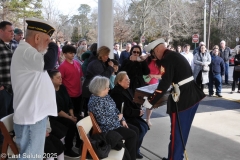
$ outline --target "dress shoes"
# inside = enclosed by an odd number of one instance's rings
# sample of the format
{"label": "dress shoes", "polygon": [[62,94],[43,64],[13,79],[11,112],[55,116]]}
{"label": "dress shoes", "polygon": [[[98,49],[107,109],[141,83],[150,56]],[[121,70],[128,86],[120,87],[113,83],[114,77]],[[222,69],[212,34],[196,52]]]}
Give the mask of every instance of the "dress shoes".
{"label": "dress shoes", "polygon": [[220,94],[215,94],[217,95],[215,96],[222,97],[222,95]]}
{"label": "dress shoes", "polygon": [[136,158],[138,159],[142,159],[144,157],[139,153],[137,153]]}

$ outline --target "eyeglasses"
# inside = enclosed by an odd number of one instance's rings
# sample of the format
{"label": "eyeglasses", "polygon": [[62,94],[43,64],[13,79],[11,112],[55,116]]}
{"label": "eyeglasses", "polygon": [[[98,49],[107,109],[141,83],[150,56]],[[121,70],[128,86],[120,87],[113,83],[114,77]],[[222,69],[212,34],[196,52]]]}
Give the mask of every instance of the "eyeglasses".
{"label": "eyeglasses", "polygon": [[140,52],[138,51],[133,51],[134,54],[140,54]]}

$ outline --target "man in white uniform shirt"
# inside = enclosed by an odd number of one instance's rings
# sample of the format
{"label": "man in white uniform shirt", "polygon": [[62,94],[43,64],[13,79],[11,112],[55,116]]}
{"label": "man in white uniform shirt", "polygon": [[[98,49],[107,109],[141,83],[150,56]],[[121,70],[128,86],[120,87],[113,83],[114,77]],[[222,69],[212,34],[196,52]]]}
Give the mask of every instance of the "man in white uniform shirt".
{"label": "man in white uniform shirt", "polygon": [[33,18],[25,21],[28,23],[26,35],[26,41],[21,41],[16,49],[12,58],[11,69],[11,77],[14,96],[13,101],[14,115],[13,119],[14,123],[14,129],[16,136],[16,142],[20,149],[20,155],[19,159],[43,159],[44,148],[47,118],[50,115],[57,116],[57,108],[56,103],[55,90],[51,80],[46,70],[54,68],[57,57],[58,49],[57,45],[52,42],[50,44],[50,38],[55,30],[48,22],[40,19]]}
{"label": "man in white uniform shirt", "polygon": [[180,54],[182,55],[186,58],[189,63],[189,65],[191,66],[192,72],[194,68],[193,55],[190,51],[190,45],[189,44],[185,44],[183,47],[183,52]]}

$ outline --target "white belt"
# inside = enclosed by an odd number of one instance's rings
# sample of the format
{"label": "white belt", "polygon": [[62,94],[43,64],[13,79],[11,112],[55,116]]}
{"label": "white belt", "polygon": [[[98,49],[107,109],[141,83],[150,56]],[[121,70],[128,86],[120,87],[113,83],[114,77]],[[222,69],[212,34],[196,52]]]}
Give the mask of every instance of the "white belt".
{"label": "white belt", "polygon": [[185,79],[179,82],[178,85],[181,86],[193,80],[194,80],[193,76],[190,77]]}

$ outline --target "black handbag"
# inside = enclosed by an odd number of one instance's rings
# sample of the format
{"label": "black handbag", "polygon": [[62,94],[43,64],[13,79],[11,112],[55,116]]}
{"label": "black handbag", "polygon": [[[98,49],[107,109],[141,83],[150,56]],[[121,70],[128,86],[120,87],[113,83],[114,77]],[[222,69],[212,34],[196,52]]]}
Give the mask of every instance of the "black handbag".
{"label": "black handbag", "polygon": [[240,66],[235,66],[234,69],[234,71],[240,72]]}
{"label": "black handbag", "polygon": [[90,142],[95,152],[100,159],[107,158],[109,153],[111,149],[111,145],[108,144],[105,139],[101,138],[97,139],[92,139],[94,138],[89,137]]}

